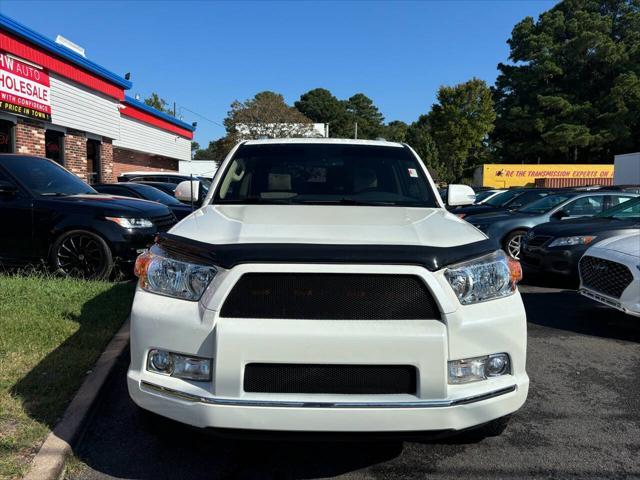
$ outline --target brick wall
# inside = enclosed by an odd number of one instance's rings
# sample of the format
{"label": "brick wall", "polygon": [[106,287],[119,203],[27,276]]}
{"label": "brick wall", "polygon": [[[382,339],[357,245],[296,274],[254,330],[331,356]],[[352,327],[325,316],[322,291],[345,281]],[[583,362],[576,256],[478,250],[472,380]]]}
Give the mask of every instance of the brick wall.
{"label": "brick wall", "polygon": [[87,140],[84,132],[71,129],[67,129],[67,133],[64,139],[64,166],[83,180],[88,182],[87,171]]}
{"label": "brick wall", "polygon": [[178,160],[165,157],[126,150],[115,147],[113,149],[113,174],[114,180],[123,173],[131,171],[167,171],[178,172]]}
{"label": "brick wall", "polygon": [[109,139],[103,139],[100,149],[101,175],[102,179],[100,180],[105,183],[110,183],[116,181],[113,173],[114,165],[114,155],[112,141]]}
{"label": "brick wall", "polygon": [[15,129],[15,137],[16,153],[21,154],[41,156],[44,157],[46,153],[45,150],[45,130],[41,124],[27,119],[20,118],[17,123]]}

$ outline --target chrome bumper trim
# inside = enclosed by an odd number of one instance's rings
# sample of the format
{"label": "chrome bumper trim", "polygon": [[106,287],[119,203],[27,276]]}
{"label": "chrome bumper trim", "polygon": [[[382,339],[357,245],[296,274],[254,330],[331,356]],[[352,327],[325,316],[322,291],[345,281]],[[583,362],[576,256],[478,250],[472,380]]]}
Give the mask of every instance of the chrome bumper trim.
{"label": "chrome bumper trim", "polygon": [[407,402],[308,402],[256,400],[228,399],[209,397],[203,397],[182,392],[143,381],[140,385],[145,389],[181,400],[212,405],[231,406],[264,407],[314,408],[439,408],[470,404],[497,397],[518,390],[516,385],[473,396],[449,400],[430,400]]}

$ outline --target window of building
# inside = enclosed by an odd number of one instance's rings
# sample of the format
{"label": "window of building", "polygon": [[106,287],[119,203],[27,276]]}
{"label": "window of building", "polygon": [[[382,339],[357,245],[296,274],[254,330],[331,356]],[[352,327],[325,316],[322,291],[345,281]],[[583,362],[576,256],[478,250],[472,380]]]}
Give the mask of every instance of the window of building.
{"label": "window of building", "polygon": [[100,149],[101,141],[90,139],[87,142],[87,168],[88,180],[90,184],[99,183],[102,181],[101,174],[101,168]]}
{"label": "window of building", "polygon": [[61,165],[64,165],[64,133],[58,131],[52,130],[46,130],[45,135],[45,153],[47,158],[53,160]]}
{"label": "window of building", "polygon": [[3,120],[0,120],[0,153],[14,153],[14,124],[11,122]]}

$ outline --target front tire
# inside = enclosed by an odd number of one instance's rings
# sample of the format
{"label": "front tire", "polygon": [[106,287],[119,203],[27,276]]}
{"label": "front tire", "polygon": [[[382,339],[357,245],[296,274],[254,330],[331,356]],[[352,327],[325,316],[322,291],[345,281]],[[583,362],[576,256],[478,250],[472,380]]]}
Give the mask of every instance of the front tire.
{"label": "front tire", "polygon": [[91,232],[83,230],[73,230],[63,234],[57,238],[53,245],[50,256],[50,263],[54,272],[59,275],[93,280],[108,279],[114,267],[113,256],[107,243],[99,236]]}
{"label": "front tire", "polygon": [[526,233],[526,230],[514,230],[508,234],[505,238],[503,242],[503,248],[506,253],[513,258],[519,260],[523,238]]}

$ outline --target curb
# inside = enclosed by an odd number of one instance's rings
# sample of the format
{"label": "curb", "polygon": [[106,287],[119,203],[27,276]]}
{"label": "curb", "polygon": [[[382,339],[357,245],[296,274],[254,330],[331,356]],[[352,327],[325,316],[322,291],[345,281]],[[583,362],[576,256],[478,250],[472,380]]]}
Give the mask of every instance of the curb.
{"label": "curb", "polygon": [[129,341],[129,334],[130,318],[128,318],[114,336],[96,362],[91,373],[87,376],[65,411],[61,420],[47,437],[33,460],[29,471],[23,480],[57,480],[62,474],[67,456],[72,450],[71,446],[78,437],[101,390],[116,362],[127,346]]}

